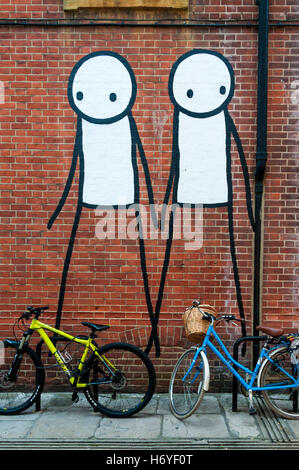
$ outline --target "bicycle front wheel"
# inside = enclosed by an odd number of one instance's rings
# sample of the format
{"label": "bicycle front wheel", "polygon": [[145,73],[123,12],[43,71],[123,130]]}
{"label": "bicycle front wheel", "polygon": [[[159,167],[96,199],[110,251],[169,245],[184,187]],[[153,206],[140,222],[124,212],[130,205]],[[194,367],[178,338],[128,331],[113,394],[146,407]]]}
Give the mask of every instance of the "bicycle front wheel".
{"label": "bicycle front wheel", "polygon": [[209,376],[209,366],[204,352],[202,351],[199,353],[195,363],[193,364],[194,357],[196,352],[196,348],[191,348],[183,353],[179,359],[173,371],[170,382],[169,389],[169,405],[172,413],[179,419],[185,419],[194,413],[199,406],[203,398],[205,391],[205,384],[207,383]]}
{"label": "bicycle front wheel", "polygon": [[152,397],[155,389],[156,377],[154,366],[148,356],[138,348],[133,345],[125,343],[112,343],[99,348],[97,352],[100,356],[99,359],[94,353],[86,362],[81,381],[90,385],[83,390],[88,402],[98,411],[110,417],[128,417],[140,411],[148,404]]}
{"label": "bicycle front wheel", "polygon": [[299,419],[298,396],[298,388],[290,386],[294,383],[291,377],[298,381],[299,375],[298,364],[294,364],[292,361],[291,355],[286,347],[280,347],[270,355],[273,362],[267,359],[262,365],[259,377],[259,386],[264,387],[274,387],[278,386],[282,387],[278,389],[269,389],[262,391],[262,393],[265,403],[279,416],[288,419]]}
{"label": "bicycle front wheel", "polygon": [[42,362],[36,353],[28,347],[20,354],[15,347],[10,347],[4,349],[0,364],[0,415],[12,415],[17,414],[27,409],[32,406],[40,395],[43,389],[45,378]]}

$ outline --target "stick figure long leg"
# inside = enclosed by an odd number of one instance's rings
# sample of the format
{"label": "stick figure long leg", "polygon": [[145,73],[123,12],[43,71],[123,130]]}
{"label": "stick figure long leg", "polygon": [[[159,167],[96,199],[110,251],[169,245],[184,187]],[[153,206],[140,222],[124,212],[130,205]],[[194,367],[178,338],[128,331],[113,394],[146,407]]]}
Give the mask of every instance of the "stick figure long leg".
{"label": "stick figure long leg", "polygon": [[[147,306],[152,327],[151,336],[154,341],[156,349],[156,355],[159,356],[160,354],[160,345],[157,327],[158,327],[158,323],[155,318],[149,288],[147,271],[146,264],[145,254],[144,241],[139,236],[139,241],[140,261],[143,279],[145,294],[146,302]],[[151,351],[147,347],[145,351],[147,355]]]}
{"label": "stick figure long leg", "polygon": [[128,114],[131,128],[132,138],[132,163],[134,171],[135,201],[135,208],[136,206],[135,216],[138,223],[138,237],[140,256],[140,264],[142,272],[145,295],[148,312],[152,328],[151,334],[153,334],[155,339],[156,350],[160,350],[157,328],[157,324],[154,319],[153,308],[149,286],[146,259],[143,228],[141,211],[139,205],[140,199],[139,176],[136,153],[138,148],[140,158],[144,172],[148,194],[151,216],[155,227],[158,228],[158,224],[154,206],[154,199],[150,175],[144,150],[142,144],[135,121],[131,113]]}
{"label": "stick figure long leg", "polygon": [[[166,245],[163,265],[158,295],[155,310],[155,315],[154,320],[157,328],[163,297],[165,285],[169,264],[172,245],[175,213],[175,203],[177,200],[177,192],[179,176],[179,167],[178,134],[177,130],[178,128],[178,113],[175,109],[173,121],[173,153],[169,177],[164,200],[162,211],[161,226],[162,230],[164,229],[166,208],[169,200],[172,187],[173,187],[172,203],[173,203],[170,214],[168,230],[168,236]],[[152,331],[146,348],[146,352],[149,352],[153,344],[154,338],[154,331]],[[160,349],[155,351],[157,358],[160,354]]]}
{"label": "stick figure long leg", "polygon": [[55,328],[59,328],[60,324],[63,305],[66,287],[68,273],[72,255],[73,251],[74,244],[79,223],[82,211],[82,203],[78,200],[77,208],[73,224],[69,242],[67,252],[65,258],[61,281],[57,311]]}
{"label": "stick figure long leg", "polygon": [[[157,322],[154,316],[149,286],[147,270],[146,261],[144,241],[142,231],[142,223],[140,215],[136,213],[136,218],[139,222],[139,234],[138,241],[139,239],[140,261],[142,271],[145,294],[148,311],[152,327],[151,336],[154,341],[156,349],[156,356],[160,355],[160,347],[158,334],[157,327]],[[148,354],[150,350],[147,348],[145,352]]]}
{"label": "stick figure long leg", "polygon": [[159,357],[160,355],[160,346],[158,349],[157,346],[155,334],[157,334],[157,327],[163,298],[164,290],[168,268],[170,259],[171,247],[172,247],[173,235],[174,219],[175,215],[173,209],[170,214],[169,223],[168,237],[165,251],[164,260],[161,276],[160,285],[157,300],[155,311],[154,321],[155,329],[153,329],[149,339],[148,344],[146,348],[146,352],[148,353],[152,347],[154,340],[156,347],[156,356]]}

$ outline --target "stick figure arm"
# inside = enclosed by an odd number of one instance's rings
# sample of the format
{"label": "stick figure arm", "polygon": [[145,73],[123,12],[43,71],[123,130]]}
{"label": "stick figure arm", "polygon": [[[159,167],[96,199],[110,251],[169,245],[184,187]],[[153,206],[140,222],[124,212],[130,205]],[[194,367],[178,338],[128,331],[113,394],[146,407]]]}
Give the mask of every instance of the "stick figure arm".
{"label": "stick figure arm", "polygon": [[51,229],[52,226],[59,215],[64,205],[69,193],[73,180],[76,168],[79,151],[78,150],[78,146],[79,134],[77,130],[77,132],[76,139],[74,147],[72,161],[68,177],[66,182],[65,187],[59,202],[55,210],[49,220],[47,226],[48,229]]}
{"label": "stick figure arm", "polygon": [[163,202],[166,206],[168,203],[170,198],[171,190],[175,177],[175,172],[176,174],[175,167],[175,159],[173,156],[172,158],[169,176],[164,198]]}
{"label": "stick figure arm", "polygon": [[135,138],[140,157],[142,164],[145,176],[146,183],[151,214],[154,226],[157,230],[158,226],[158,222],[157,215],[155,209],[154,202],[154,198],[151,180],[149,169],[142,143],[138,132],[136,124],[133,118],[131,120],[133,127],[133,131]]}
{"label": "stick figure arm", "polygon": [[179,155],[178,136],[178,111],[175,109],[173,119],[173,134],[172,153],[172,157],[169,175],[164,198],[163,203],[162,215],[161,228],[164,229],[165,216],[166,212],[166,206],[168,205],[171,194],[171,189],[173,188],[172,202],[175,203],[177,202],[177,196],[178,170]]}
{"label": "stick figure arm", "polygon": [[162,210],[161,215],[161,230],[164,230],[164,226],[166,219],[166,213],[167,207],[171,194],[171,190],[174,184],[176,174],[175,163],[175,159],[173,156],[172,159],[167,185],[163,202]]}
{"label": "stick figure arm", "polygon": [[240,138],[236,127],[231,117],[229,117],[230,121],[231,128],[232,134],[236,143],[242,168],[244,178],[246,194],[246,199],[248,215],[253,231],[255,231],[255,223],[253,213],[251,198],[251,193],[249,176],[248,169],[245,156]]}

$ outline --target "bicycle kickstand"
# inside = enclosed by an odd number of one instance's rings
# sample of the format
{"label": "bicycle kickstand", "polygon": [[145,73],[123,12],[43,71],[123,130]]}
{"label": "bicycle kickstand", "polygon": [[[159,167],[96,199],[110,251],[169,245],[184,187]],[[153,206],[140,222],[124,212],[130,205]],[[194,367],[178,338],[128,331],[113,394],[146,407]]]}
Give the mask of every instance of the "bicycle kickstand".
{"label": "bicycle kickstand", "polygon": [[252,390],[249,390],[249,414],[252,415],[256,414],[256,411],[254,407],[253,406],[253,394]]}
{"label": "bicycle kickstand", "polygon": [[72,397],[72,401],[76,403],[79,401],[79,397],[77,391],[73,391]]}

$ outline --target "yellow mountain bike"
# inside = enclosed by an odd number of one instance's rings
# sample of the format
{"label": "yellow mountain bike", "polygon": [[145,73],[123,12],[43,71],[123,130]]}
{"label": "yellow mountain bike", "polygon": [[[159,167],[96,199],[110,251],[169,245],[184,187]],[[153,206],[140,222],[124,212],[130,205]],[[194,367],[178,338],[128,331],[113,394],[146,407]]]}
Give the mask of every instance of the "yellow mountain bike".
{"label": "yellow mountain bike", "polygon": [[[34,332],[38,333],[62,370],[66,375],[73,390],[73,401],[78,401],[78,391],[83,391],[87,400],[94,409],[110,417],[125,417],[133,415],[145,407],[151,399],[154,392],[156,380],[155,370],[151,361],[145,353],[134,345],[120,342],[107,344],[100,347],[95,343],[96,333],[108,329],[109,325],[101,325],[88,322],[81,323],[92,330],[88,336],[73,336],[39,321],[39,316],[49,307],[28,307],[26,312],[21,315],[17,321],[29,320],[33,316],[29,329],[25,330],[21,341],[5,339],[2,343],[0,362],[0,415],[10,415],[17,414],[31,407],[39,398],[43,390],[45,382],[45,370],[40,355],[29,346],[30,339]],[[66,340],[80,344],[84,347],[83,353],[76,368],[71,368],[48,335],[47,330]]]}

